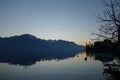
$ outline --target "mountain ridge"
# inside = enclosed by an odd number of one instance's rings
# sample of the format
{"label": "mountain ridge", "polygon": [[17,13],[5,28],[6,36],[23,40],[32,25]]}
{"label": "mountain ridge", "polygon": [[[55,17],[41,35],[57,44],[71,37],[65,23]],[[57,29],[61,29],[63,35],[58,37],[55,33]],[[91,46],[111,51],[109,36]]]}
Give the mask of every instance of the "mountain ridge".
{"label": "mountain ridge", "polygon": [[[30,39],[34,40],[34,39],[47,41],[50,42],[54,42],[61,41],[73,43],[73,44],[77,45],[79,44],[74,43],[74,42],[60,39],[56,40],[48,39],[48,40],[35,37],[34,35],[28,34],[22,34],[20,35],[16,35],[8,37],[1,37],[0,35],[0,39],[9,39],[13,40],[17,38],[19,39],[20,38],[26,39],[30,40]],[[78,46],[82,46],[84,45],[80,45]]]}
{"label": "mountain ridge", "polygon": [[10,37],[0,38],[0,62],[7,62],[11,64],[15,64],[26,65],[34,64],[37,61],[44,59],[62,59],[75,56],[77,52],[78,53],[83,51],[85,47],[83,46],[78,45],[73,42],[66,41],[62,40],[47,40],[41,39],[29,34],[25,34],[18,36],[14,36]]}

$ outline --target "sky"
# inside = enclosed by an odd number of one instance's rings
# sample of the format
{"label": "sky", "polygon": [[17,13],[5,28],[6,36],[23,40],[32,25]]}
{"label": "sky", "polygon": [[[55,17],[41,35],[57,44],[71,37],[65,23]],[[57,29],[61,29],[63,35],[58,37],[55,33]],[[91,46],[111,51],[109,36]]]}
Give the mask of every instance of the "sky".
{"label": "sky", "polygon": [[0,0],[0,36],[2,37],[6,37],[16,35],[26,34],[30,34],[34,35],[39,38],[44,39],[58,39],[56,40],[61,39],[65,40],[72,41],[80,45],[84,45],[85,43],[90,41],[91,37],[92,39],[91,32],[92,32],[96,31],[97,25],[97,21],[94,15],[93,14],[97,15],[103,11],[103,9],[102,0]]}

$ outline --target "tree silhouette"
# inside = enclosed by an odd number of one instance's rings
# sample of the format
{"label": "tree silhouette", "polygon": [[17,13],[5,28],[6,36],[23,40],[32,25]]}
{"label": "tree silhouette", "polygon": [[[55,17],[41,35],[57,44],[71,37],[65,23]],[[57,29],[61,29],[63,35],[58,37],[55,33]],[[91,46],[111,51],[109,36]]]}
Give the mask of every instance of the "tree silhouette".
{"label": "tree silhouette", "polygon": [[103,40],[106,39],[112,40],[114,42],[118,42],[119,45],[120,43],[120,1],[118,0],[103,0],[104,5],[105,7],[105,11],[104,9],[103,13],[98,15],[97,18],[100,24],[98,28],[98,33],[92,33],[93,35],[97,35],[96,39],[102,40],[101,39]]}

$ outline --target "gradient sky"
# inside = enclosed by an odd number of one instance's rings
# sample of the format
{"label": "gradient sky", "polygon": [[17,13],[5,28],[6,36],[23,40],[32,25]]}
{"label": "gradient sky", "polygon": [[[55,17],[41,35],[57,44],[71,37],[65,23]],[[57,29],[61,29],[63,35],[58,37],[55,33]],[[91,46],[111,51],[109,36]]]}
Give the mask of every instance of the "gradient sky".
{"label": "gradient sky", "polygon": [[72,41],[78,44],[84,44],[90,40],[91,36],[90,37],[91,32],[95,31],[97,27],[97,22],[95,16],[93,16],[93,14],[97,14],[96,15],[102,11],[103,9],[101,0],[0,0],[0,36],[4,37],[7,36],[19,35],[27,33],[34,35],[39,38],[46,39],[61,39],[65,40]]}

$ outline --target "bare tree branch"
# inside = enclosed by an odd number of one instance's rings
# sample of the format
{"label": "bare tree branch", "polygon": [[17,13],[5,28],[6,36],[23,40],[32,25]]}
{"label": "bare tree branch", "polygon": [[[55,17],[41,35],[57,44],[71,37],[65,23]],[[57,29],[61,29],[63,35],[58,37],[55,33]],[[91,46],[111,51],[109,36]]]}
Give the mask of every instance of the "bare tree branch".
{"label": "bare tree branch", "polygon": [[102,12],[104,13],[98,15],[97,18],[98,19],[100,24],[98,28],[98,33],[92,33],[92,35],[96,35],[97,37],[96,36],[97,40],[99,37],[99,40],[105,39],[109,39],[115,42],[116,41],[120,42],[120,1],[118,0],[103,0],[104,5],[106,9]]}

